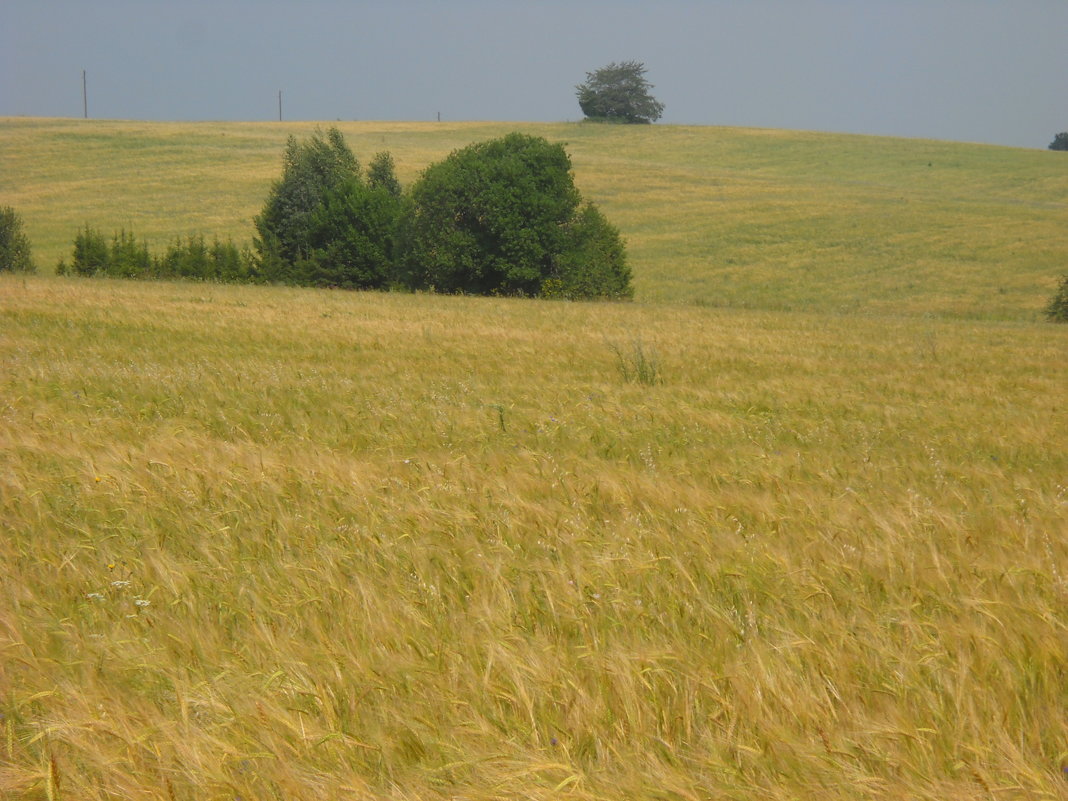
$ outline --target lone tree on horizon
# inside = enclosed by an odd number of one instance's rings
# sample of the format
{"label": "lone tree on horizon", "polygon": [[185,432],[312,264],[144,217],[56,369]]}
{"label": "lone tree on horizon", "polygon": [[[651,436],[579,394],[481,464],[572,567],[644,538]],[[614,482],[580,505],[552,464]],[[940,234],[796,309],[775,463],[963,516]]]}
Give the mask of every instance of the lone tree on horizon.
{"label": "lone tree on horizon", "polygon": [[1068,151],[1068,132],[1062,132],[1055,135],[1053,142],[1048,147],[1048,149],[1056,151]]}
{"label": "lone tree on horizon", "polygon": [[643,124],[653,123],[663,115],[664,106],[649,93],[652,86],[644,77],[646,69],[643,63],[635,61],[626,61],[619,63],[613,63],[587,74],[587,80],[576,87],[579,104],[587,120]]}

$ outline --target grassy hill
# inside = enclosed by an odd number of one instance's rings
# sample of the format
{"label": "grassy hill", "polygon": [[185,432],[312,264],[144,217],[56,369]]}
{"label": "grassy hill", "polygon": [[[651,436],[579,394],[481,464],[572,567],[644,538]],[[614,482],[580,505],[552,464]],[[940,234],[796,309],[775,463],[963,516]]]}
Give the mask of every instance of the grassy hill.
{"label": "grassy hill", "polygon": [[[383,148],[394,153],[402,180],[410,183],[423,167],[461,146],[517,129],[567,143],[580,189],[600,204],[629,240],[639,301],[697,303],[715,306],[1034,319],[1068,266],[1068,159],[1061,153],[942,142],[777,131],[673,126],[597,126],[576,124],[411,123],[336,123],[364,163]],[[68,253],[76,230],[87,223],[109,233],[125,226],[160,249],[175,237],[196,232],[247,241],[270,184],[280,175],[285,137],[308,135],[312,123],[151,123],[68,120],[0,119],[1,203],[14,206],[23,215],[39,261],[47,270]]]}

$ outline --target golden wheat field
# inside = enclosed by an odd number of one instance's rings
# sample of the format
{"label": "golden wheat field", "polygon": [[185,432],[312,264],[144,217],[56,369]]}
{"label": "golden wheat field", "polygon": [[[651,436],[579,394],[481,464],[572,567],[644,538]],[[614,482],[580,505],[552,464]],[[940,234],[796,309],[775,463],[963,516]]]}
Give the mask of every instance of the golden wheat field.
{"label": "golden wheat field", "polygon": [[[1064,251],[1064,182],[1043,153],[886,139],[876,188],[857,186],[856,240],[887,254],[930,253],[899,268],[916,286],[905,293],[847,243],[822,268],[829,283],[773,283],[834,233],[803,222],[819,202],[848,224],[844,198],[820,200],[810,162],[819,148],[841,184],[876,172],[859,137],[650,127],[642,132],[572,126],[576,180],[629,237],[639,302],[599,304],[0,274],[0,798],[85,801],[628,799],[691,801],[1068,799],[1068,330],[1036,321]],[[53,159],[18,156],[0,197],[24,215],[39,261],[85,221],[159,237],[200,229],[241,238],[277,167],[284,131],[276,126],[96,123],[97,143],[72,121],[4,121],[5,147],[58,147]],[[198,149],[224,128],[258,154],[230,176],[235,193],[209,203],[139,188],[145,216],[121,220],[119,189],[131,183],[119,155],[57,189],[48,183],[76,149],[185,136],[190,151],[171,166],[150,146],[140,169],[173,187]],[[917,210],[895,238],[872,208],[913,180],[901,165],[957,152],[963,210]],[[456,126],[447,141],[434,126],[390,126],[401,175],[494,127]],[[713,168],[749,207],[724,212],[751,240],[700,220]],[[653,143],[661,132],[671,141],[723,139],[720,155],[685,179],[677,150]],[[698,255],[713,240],[755,271],[725,279],[720,260]],[[1043,187],[1043,207],[1008,202],[1015,177]],[[341,126],[360,155],[379,148],[364,123]],[[1011,206],[1015,230],[984,225]],[[212,169],[188,181],[221,186]],[[977,280],[962,288],[951,264]],[[996,181],[998,199],[976,200]]]}

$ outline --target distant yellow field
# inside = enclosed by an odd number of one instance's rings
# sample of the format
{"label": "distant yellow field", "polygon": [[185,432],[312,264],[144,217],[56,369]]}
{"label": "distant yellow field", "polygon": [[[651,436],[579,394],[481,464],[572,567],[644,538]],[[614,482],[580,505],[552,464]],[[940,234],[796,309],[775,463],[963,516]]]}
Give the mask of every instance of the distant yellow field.
{"label": "distant yellow field", "polygon": [[[1068,365],[1064,327],[1033,323],[704,308],[675,303],[593,304],[18,276],[0,274],[0,798],[28,799],[232,801],[236,799],[735,799],[739,801],[1065,799],[1068,758]],[[634,199],[604,191],[610,170],[576,146],[579,178],[623,213]],[[263,146],[263,182],[280,129],[252,126]]]}
{"label": "distant yellow field", "polygon": [[[695,303],[712,306],[1034,320],[1054,291],[1057,277],[1068,270],[1068,160],[1062,153],[954,143],[795,132],[679,126],[606,126],[579,124],[337,122],[339,128],[365,164],[380,149],[393,152],[402,182],[411,183],[425,166],[464,145],[517,129],[567,143],[580,189],[602,206],[629,241],[638,301]],[[11,205],[23,216],[40,265],[48,271],[69,252],[76,230],[87,223],[108,234],[125,227],[160,250],[176,237],[196,233],[247,242],[271,182],[280,176],[285,137],[309,135],[316,123],[159,123],[7,118],[0,120],[0,204]]]}

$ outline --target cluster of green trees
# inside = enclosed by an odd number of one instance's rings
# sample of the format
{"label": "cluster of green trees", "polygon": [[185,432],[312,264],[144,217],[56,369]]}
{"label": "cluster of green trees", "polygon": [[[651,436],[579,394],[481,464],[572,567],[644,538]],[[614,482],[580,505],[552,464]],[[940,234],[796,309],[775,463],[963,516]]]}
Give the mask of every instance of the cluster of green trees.
{"label": "cluster of green trees", "polygon": [[257,236],[254,242],[262,277],[275,282],[363,289],[394,287],[450,293],[621,299],[631,297],[631,275],[620,234],[591,202],[583,202],[573,180],[570,159],[562,146],[538,137],[516,134],[467,146],[428,168],[408,193],[402,191],[389,153],[376,154],[365,174],[338,130],[332,129],[301,143],[291,137],[285,150],[282,179],[274,185],[261,214],[255,220]]}
{"label": "cluster of green trees", "polygon": [[216,240],[209,245],[201,235],[188,236],[185,240],[178,239],[167,248],[163,255],[155,255],[150,252],[146,243],[138,241],[134,235],[123,230],[117,233],[109,240],[100,232],[87,226],[75,236],[71,262],[60,261],[55,271],[61,275],[104,276],[122,278],[161,279],[185,279],[224,282],[246,282],[256,280],[256,265],[250,250],[241,250],[233,243]]}
{"label": "cluster of green trees", "polygon": [[109,239],[88,225],[75,236],[70,264],[62,260],[56,270],[61,274],[131,278],[173,278],[363,289],[406,289],[468,294],[587,299],[623,299],[632,297],[631,274],[621,236],[592,202],[583,202],[573,180],[570,159],[562,146],[538,137],[516,134],[466,147],[427,169],[409,192],[401,188],[390,153],[378,153],[364,171],[340,132],[333,128],[301,142],[290,136],[284,152],[282,177],[273,186],[256,220],[252,249],[194,236],[174,242],[163,255],[153,255],[145,243],[123,229]]}
{"label": "cluster of green trees", "polygon": [[269,282],[357,289],[382,288],[389,284],[396,232],[404,202],[390,154],[382,152],[373,159],[364,177],[358,161],[338,130],[331,128],[325,136],[319,131],[303,143],[290,136],[284,153],[282,178],[274,184],[260,214],[254,219],[257,237],[253,240],[261,275]]}

